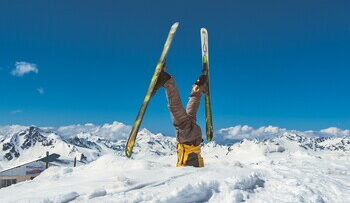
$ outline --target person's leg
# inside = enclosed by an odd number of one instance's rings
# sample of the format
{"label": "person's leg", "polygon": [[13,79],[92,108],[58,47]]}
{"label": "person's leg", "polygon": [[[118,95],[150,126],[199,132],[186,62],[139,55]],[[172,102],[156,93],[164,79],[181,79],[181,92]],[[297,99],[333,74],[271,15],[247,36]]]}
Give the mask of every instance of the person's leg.
{"label": "person's leg", "polygon": [[200,103],[201,96],[202,92],[195,90],[195,85],[192,89],[187,105],[186,110],[187,113],[191,118],[193,120],[196,122],[197,113]]}
{"label": "person's leg", "polygon": [[172,77],[171,75],[164,71],[161,71],[156,84],[153,91],[152,96],[154,96],[157,91],[160,87],[164,87],[166,92],[168,102],[168,106],[175,128],[178,128],[182,123],[182,125],[188,120],[188,116],[183,106],[180,98],[178,89],[175,81]]}
{"label": "person's leg", "polygon": [[164,88],[165,88],[168,101],[168,107],[170,111],[175,128],[177,128],[184,124],[188,120],[188,116],[182,104],[177,86],[175,81],[172,77],[164,84]]}
{"label": "person's leg", "polygon": [[200,101],[202,93],[206,93],[207,87],[206,82],[207,82],[206,78],[208,78],[204,75],[201,75],[192,87],[192,88],[188,103],[187,102],[186,112],[188,116],[191,121],[190,126],[186,127],[191,130],[189,131],[191,132],[186,133],[186,139],[190,142],[184,143],[196,146],[200,145],[202,142],[202,133],[200,128],[197,124],[196,121],[197,117],[197,113],[200,103]]}
{"label": "person's leg", "polygon": [[207,84],[206,86],[207,78],[205,75],[201,75],[193,86],[191,92],[188,103],[187,104],[186,111],[189,116],[195,121],[196,121],[197,112],[200,104],[200,101],[202,93],[206,94]]}

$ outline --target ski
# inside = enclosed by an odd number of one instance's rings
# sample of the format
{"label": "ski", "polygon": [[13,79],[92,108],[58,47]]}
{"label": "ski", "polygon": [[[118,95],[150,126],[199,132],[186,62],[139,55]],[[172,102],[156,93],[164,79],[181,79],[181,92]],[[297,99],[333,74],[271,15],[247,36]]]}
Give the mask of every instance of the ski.
{"label": "ski", "polygon": [[201,28],[200,33],[201,37],[201,41],[202,61],[202,73],[203,75],[207,75],[208,85],[208,92],[205,96],[205,115],[206,125],[206,129],[207,141],[211,141],[213,137],[213,128],[212,115],[211,106],[210,87],[209,67],[209,61],[208,42],[208,33],[206,29],[207,28]]}
{"label": "ski", "polygon": [[126,145],[125,152],[126,156],[130,158],[132,154],[132,150],[134,146],[137,135],[138,132],[143,118],[151,97],[153,91],[158,78],[160,73],[163,69],[166,58],[168,52],[179,24],[178,22],[177,22],[172,25],[162,51],[160,58],[155,68],[155,70],[150,83],[146,94],[135,121],[133,125]]}

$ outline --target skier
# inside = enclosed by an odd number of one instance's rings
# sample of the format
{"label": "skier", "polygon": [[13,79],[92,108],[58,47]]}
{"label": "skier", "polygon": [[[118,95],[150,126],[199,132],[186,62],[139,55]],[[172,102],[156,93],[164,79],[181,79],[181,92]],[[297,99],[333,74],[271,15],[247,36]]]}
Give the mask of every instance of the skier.
{"label": "skier", "polygon": [[202,74],[194,84],[191,92],[187,106],[185,110],[182,104],[177,86],[174,78],[165,71],[161,71],[152,95],[154,95],[160,87],[165,87],[168,103],[168,107],[170,111],[173,122],[173,124],[176,129],[176,137],[178,142],[177,147],[177,157],[178,155],[177,167],[185,166],[204,167],[204,162],[201,153],[202,134],[200,126],[196,124],[197,110],[198,110],[202,93],[207,94],[207,76]]}

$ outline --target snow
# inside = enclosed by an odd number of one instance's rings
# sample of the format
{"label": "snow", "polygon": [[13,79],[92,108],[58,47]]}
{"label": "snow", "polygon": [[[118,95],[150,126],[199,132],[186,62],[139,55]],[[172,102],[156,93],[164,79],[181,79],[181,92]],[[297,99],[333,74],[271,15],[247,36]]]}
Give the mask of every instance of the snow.
{"label": "snow", "polygon": [[[154,134],[144,128],[139,134],[132,159],[125,158],[123,150],[112,150],[107,147],[102,150],[100,157],[96,156],[87,163],[74,168],[69,166],[50,167],[35,179],[0,189],[0,202],[174,202],[326,202],[350,202],[350,136],[338,132],[346,132],[346,130],[334,130],[305,132],[293,131],[270,126],[256,129],[246,126],[238,126],[227,129],[219,130],[215,137],[220,143],[212,142],[205,144],[202,149],[205,164],[205,168],[183,167],[175,167],[177,158],[175,152],[175,138],[163,136],[162,134]],[[62,136],[55,130],[55,136],[62,137],[82,136],[102,146],[96,137],[109,138],[108,128],[115,133],[121,133],[120,140],[115,140],[107,144],[125,144],[125,134],[128,127],[120,123],[114,123],[101,126],[95,126],[91,124],[77,126],[78,130],[73,126],[66,128],[60,128],[60,132],[65,132]],[[222,141],[229,143],[230,139],[219,139],[224,134],[229,136],[234,135],[231,140],[240,140],[232,144],[223,145]],[[318,134],[322,138],[326,134],[333,134],[333,138],[319,139],[312,136]],[[97,148],[89,149],[82,147],[76,150],[87,150],[92,154]],[[243,138],[260,137],[265,139],[237,139],[241,134]],[[63,138],[55,143],[66,146]],[[54,145],[56,149],[67,150],[71,149]]]}
{"label": "snow", "polygon": [[19,131],[24,130],[28,127],[27,126],[13,125],[9,126],[0,126],[0,139],[8,136],[9,135],[14,134],[14,133]]}

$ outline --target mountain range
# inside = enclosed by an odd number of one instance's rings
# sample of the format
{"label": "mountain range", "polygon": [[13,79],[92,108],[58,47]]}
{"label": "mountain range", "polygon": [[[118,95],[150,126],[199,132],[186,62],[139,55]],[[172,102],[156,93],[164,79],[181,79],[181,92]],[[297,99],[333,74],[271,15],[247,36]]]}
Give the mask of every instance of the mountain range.
{"label": "mountain range", "polygon": [[[19,126],[17,125],[0,127],[0,169],[4,169],[44,156],[47,151],[60,154],[63,163],[67,165],[71,164],[76,157],[80,164],[85,164],[95,160],[103,155],[112,153],[118,156],[124,156],[124,147],[131,127],[119,122],[114,122],[111,124],[106,124],[99,126],[91,124],[56,127]],[[278,150],[283,150],[288,141],[288,147],[294,146],[314,151],[319,150],[333,150],[350,151],[350,135],[349,130],[343,130],[335,128],[331,128],[318,131],[303,131],[289,130],[271,126],[255,129],[250,126],[238,126],[221,129],[216,132],[214,145],[218,145],[224,148],[229,152],[232,147],[239,143],[252,142],[256,145],[277,146]],[[154,134],[146,129],[142,129],[139,134],[134,151],[134,156],[139,157],[153,155],[157,156],[162,155],[171,155],[175,153],[176,141],[174,137],[165,136],[161,134]],[[205,144],[205,148],[209,144]]]}

